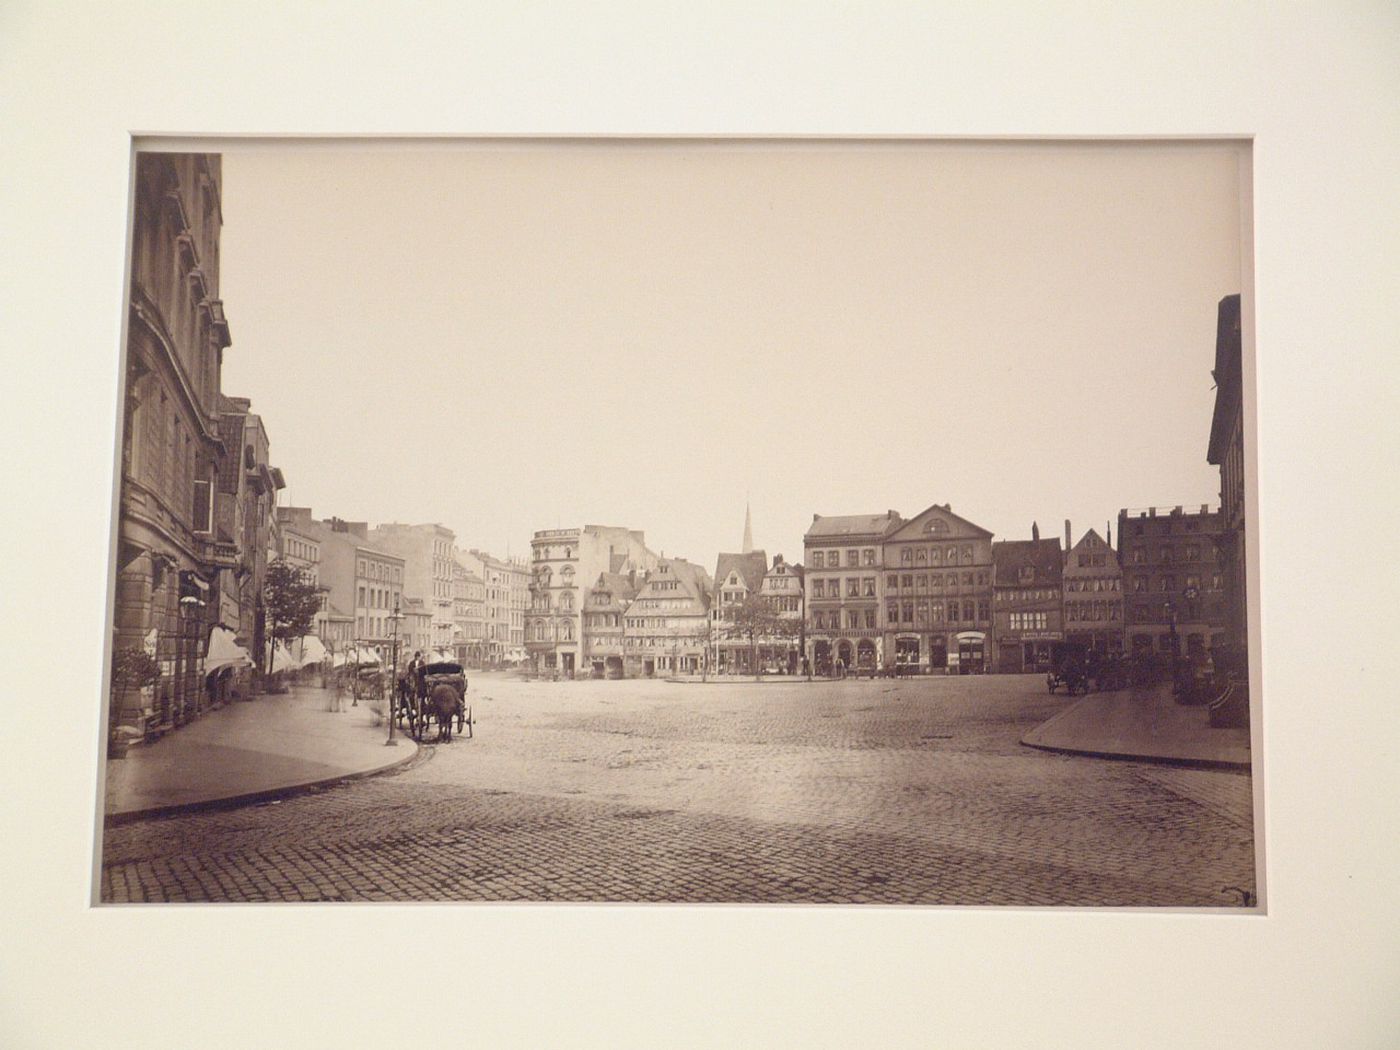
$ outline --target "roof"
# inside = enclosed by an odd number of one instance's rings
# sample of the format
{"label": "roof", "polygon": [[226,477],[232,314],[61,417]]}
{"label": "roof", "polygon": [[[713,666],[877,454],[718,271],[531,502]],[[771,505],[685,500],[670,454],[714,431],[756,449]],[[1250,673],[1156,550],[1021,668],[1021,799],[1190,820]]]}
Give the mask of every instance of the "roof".
{"label": "roof", "polygon": [[611,594],[616,601],[627,602],[633,599],[640,588],[629,575],[610,572],[602,572],[589,591],[588,597],[585,601],[584,608],[589,608],[593,603],[593,595],[600,591],[605,591]]}
{"label": "roof", "polygon": [[805,535],[804,540],[861,536],[877,538],[901,524],[902,520],[896,511],[890,510],[883,513],[840,516],[828,516],[814,515],[813,523]]}
{"label": "roof", "polygon": [[[993,543],[994,584],[999,587],[1046,586],[1060,587],[1063,575],[1063,561],[1060,540],[1056,538],[1024,541],[1004,541]],[[1034,575],[1028,580],[1022,580],[1022,569],[1034,569]]]}
{"label": "roof", "polygon": [[737,573],[747,589],[755,592],[759,590],[768,567],[766,551],[757,550],[749,553],[719,553],[717,560],[714,581],[717,586],[723,586],[732,572]]}

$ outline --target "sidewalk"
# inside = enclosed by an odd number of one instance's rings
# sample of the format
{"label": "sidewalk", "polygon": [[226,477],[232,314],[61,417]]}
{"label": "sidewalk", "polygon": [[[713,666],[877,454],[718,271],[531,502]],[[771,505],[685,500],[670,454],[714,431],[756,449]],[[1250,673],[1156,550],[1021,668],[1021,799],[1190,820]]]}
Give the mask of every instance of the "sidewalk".
{"label": "sidewalk", "polygon": [[1022,737],[1022,744],[1043,749],[1092,755],[1250,769],[1251,759],[1248,730],[1241,728],[1210,728],[1207,707],[1179,705],[1173,699],[1169,683],[1157,687],[1088,695]]}
{"label": "sidewalk", "polygon": [[367,705],[352,706],[348,695],[339,714],[328,710],[332,693],[315,686],[294,686],[288,694],[269,694],[216,709],[155,742],[130,748],[125,758],[106,761],[105,810],[108,825],[184,809],[252,801],[320,783],[378,772],[408,762],[418,751],[414,741],[395,732],[396,747],[386,746],[387,725],[375,725],[375,717]]}

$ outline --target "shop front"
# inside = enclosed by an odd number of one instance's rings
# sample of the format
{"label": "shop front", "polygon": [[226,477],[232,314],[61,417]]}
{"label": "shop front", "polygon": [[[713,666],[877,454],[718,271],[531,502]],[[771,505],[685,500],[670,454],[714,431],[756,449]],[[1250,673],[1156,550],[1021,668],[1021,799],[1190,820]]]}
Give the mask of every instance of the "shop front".
{"label": "shop front", "polygon": [[948,653],[948,670],[950,674],[982,674],[986,672],[986,636],[984,632],[966,631],[956,634],[956,650]]}

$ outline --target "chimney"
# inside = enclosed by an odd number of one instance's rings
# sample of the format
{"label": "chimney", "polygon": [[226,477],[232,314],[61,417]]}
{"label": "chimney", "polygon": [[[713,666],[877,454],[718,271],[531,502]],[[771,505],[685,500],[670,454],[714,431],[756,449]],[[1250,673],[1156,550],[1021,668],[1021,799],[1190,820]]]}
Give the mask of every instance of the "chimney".
{"label": "chimney", "polygon": [[1072,532],[1070,519],[1065,519],[1065,549],[1067,553],[1070,549],[1072,544],[1071,543]]}
{"label": "chimney", "polygon": [[775,567],[783,564],[783,554],[775,554],[773,557],[773,564]]}
{"label": "chimney", "polygon": [[813,523],[817,522],[822,517],[818,514],[814,513],[813,516]]}
{"label": "chimney", "polygon": [[1040,537],[1037,523],[1033,521],[1032,530],[1032,541],[1039,541]]}

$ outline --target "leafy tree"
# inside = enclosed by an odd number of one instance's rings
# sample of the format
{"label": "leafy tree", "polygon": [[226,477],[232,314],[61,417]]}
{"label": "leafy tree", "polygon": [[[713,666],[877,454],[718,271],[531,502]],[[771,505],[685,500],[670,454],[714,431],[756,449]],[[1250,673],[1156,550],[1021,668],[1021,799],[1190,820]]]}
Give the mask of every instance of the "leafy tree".
{"label": "leafy tree", "polygon": [[160,676],[160,665],[157,659],[142,648],[129,646],[115,649],[113,653],[111,682],[112,694],[109,710],[109,728],[114,735],[120,722],[122,698],[128,689],[140,689],[155,685]]}
{"label": "leafy tree", "polygon": [[765,598],[755,593],[750,593],[739,604],[722,606],[723,628],[748,641],[750,652],[750,663],[757,677],[760,671],[756,657],[756,643],[757,639],[774,640],[789,640],[797,638],[800,626],[796,619],[781,617]]}
{"label": "leafy tree", "polygon": [[265,577],[264,599],[268,629],[273,638],[287,646],[291,641],[309,633],[321,603],[321,590],[305,571],[280,558],[268,565]]}

